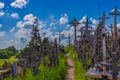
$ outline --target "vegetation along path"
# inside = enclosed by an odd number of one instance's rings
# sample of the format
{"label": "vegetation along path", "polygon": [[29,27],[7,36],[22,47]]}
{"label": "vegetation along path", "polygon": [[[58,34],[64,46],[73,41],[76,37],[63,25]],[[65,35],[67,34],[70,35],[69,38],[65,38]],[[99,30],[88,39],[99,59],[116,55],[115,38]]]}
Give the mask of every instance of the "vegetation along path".
{"label": "vegetation along path", "polygon": [[67,55],[68,58],[67,61],[68,68],[66,78],[66,80],[74,80],[74,64],[73,60],[69,57],[69,52]]}

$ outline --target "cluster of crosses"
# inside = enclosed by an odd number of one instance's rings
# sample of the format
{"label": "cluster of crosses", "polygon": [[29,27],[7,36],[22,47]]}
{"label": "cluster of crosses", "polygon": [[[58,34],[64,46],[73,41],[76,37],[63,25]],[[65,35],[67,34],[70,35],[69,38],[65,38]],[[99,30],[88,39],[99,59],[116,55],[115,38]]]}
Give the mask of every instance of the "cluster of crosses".
{"label": "cluster of crosses", "polygon": [[60,53],[61,46],[59,46],[57,42],[57,38],[54,38],[56,39],[52,42],[49,41],[48,38],[46,38],[42,41],[40,36],[38,27],[37,25],[38,19],[36,19],[34,24],[33,26],[31,40],[25,49],[23,50],[20,58],[23,59],[24,59],[28,62],[24,65],[27,65],[24,67],[28,68],[28,67],[32,68],[32,70],[33,74],[37,74],[39,71],[39,65],[42,61],[43,62],[45,66],[53,67],[58,65],[59,63],[58,57],[58,53]]}
{"label": "cluster of crosses", "polygon": [[[114,10],[114,11],[109,13],[110,15],[114,15],[114,27],[112,24],[109,26],[110,30],[109,32],[105,27],[105,20],[110,18],[106,16],[105,12],[103,12],[103,16],[100,18],[99,19],[99,23],[97,25],[95,30],[92,30],[92,27],[89,27],[89,24],[92,24],[92,22],[89,22],[87,17],[86,19],[86,22],[81,22],[85,24],[85,26],[81,27],[79,31],[80,31],[81,34],[78,36],[76,36],[77,32],[76,27],[80,24],[82,23],[78,22],[76,18],[73,19],[71,23],[74,27],[74,48],[75,50],[78,54],[78,59],[83,63],[83,67],[88,70],[86,76],[93,78],[91,79],[100,80],[110,80],[108,79],[116,80],[120,79],[119,70],[120,72],[120,66],[118,65],[119,61],[120,49],[120,37],[119,33],[120,31],[116,26],[116,19],[117,15],[120,15],[120,12],[119,14],[116,6]],[[87,60],[89,59],[91,60],[91,64],[87,64]],[[77,38],[78,37],[81,39],[77,40]],[[114,32],[113,30],[114,28]],[[90,68],[91,67],[93,68]]]}
{"label": "cluster of crosses", "polygon": [[[91,34],[92,30],[92,27],[88,27],[90,26],[87,24],[92,24],[92,22],[89,22],[87,17],[86,20],[86,21],[81,23],[76,20],[78,19],[74,18],[71,23],[74,27],[74,37],[75,35],[74,40],[74,48],[75,50],[78,54],[78,58],[81,62],[82,61],[84,68],[87,68],[85,67],[90,66],[86,64],[87,58],[87,57],[91,55],[88,55],[91,53],[89,52],[93,47],[92,42],[93,44],[93,35]],[[82,35],[76,36],[77,31],[76,28],[79,24],[82,24],[83,23],[86,25],[84,26],[79,30],[81,34]],[[79,37],[79,40],[77,40],[77,37]]]}
{"label": "cluster of crosses", "polygon": [[[38,20],[36,17],[34,23],[32,26],[31,39],[31,40],[23,50],[21,50],[21,54],[18,61],[15,61],[14,63],[9,65],[9,64],[10,63],[5,62],[5,65],[8,65],[10,66],[7,66],[7,68],[4,67],[4,64],[3,67],[0,68],[1,69],[5,70],[6,71],[1,74],[0,75],[0,79],[6,76],[20,76],[19,73],[19,71],[21,75],[22,73],[24,74],[26,73],[26,69],[29,68],[31,68],[33,75],[38,74],[40,72],[39,67],[40,64],[43,63],[44,63],[44,66],[47,66],[51,68],[57,66],[59,64],[58,55],[60,52],[64,52],[64,48],[61,44],[60,46],[60,36],[61,36],[60,31],[58,35],[59,35],[59,39],[58,41],[59,43],[57,43],[57,38],[54,38],[56,39],[52,42],[49,41],[48,38],[44,38],[42,41],[41,39],[38,27]],[[17,69],[20,67],[22,69]],[[21,80],[23,77],[22,75],[22,77]],[[23,71],[20,71],[21,70]]]}

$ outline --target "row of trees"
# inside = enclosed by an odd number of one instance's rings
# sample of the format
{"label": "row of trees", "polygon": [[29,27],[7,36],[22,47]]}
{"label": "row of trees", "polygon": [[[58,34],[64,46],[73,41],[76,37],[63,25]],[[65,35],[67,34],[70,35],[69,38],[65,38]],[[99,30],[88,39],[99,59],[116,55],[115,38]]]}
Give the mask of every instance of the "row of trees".
{"label": "row of trees", "polygon": [[11,46],[5,49],[1,49],[0,52],[0,59],[7,59],[11,57],[11,56],[15,56],[16,54],[17,52],[18,54],[18,50],[13,46]]}

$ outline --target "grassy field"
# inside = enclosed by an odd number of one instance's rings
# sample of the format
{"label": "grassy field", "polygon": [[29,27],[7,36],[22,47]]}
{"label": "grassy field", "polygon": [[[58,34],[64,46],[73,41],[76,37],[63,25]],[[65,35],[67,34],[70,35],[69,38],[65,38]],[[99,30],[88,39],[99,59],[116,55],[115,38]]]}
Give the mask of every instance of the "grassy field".
{"label": "grassy field", "polygon": [[16,56],[11,56],[13,57],[10,57],[10,59],[0,59],[0,66],[2,66],[5,61],[9,61],[9,62],[13,63],[13,62],[18,60],[18,59],[14,57]]}

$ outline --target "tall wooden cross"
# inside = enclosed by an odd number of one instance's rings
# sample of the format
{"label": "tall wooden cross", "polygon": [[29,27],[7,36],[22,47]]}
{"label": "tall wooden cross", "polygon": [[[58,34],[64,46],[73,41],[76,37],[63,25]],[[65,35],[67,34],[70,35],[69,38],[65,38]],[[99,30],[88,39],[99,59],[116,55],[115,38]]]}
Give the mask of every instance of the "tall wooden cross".
{"label": "tall wooden cross", "polygon": [[91,22],[90,21],[89,23],[88,18],[86,18],[86,22],[82,22],[85,24],[86,32],[87,36],[89,34],[88,31],[88,25],[93,23]]}
{"label": "tall wooden cross", "polygon": [[117,33],[116,20],[117,16],[120,15],[120,13],[118,13],[118,11],[117,7],[115,7],[114,11],[109,13],[110,15],[114,15],[114,39],[115,41],[117,37]]}
{"label": "tall wooden cross", "polygon": [[80,24],[74,16],[74,20],[73,18],[72,22],[69,23],[72,24],[74,27],[74,46],[77,44],[75,44],[77,40],[76,33],[76,27]]}

